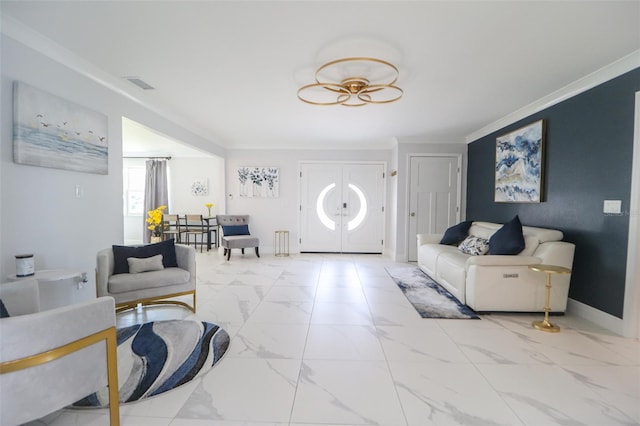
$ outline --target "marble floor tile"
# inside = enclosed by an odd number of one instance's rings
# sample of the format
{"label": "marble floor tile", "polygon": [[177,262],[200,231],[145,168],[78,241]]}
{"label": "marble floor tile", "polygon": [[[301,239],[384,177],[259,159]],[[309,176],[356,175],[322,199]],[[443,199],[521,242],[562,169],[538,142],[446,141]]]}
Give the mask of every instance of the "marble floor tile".
{"label": "marble floor tile", "polygon": [[640,367],[636,366],[606,366],[579,365],[575,366],[567,366],[561,368],[576,380],[588,387],[614,407],[625,413],[634,423],[640,425]]}
{"label": "marble floor tile", "polygon": [[376,330],[373,326],[365,325],[318,325],[314,324],[309,327],[308,336],[304,353],[304,359],[345,360],[384,360],[385,358]]}
{"label": "marble floor tile", "polygon": [[323,302],[315,302],[313,309],[313,313],[311,319],[311,324],[333,324],[356,325],[373,325],[373,321],[369,310],[369,306],[365,303],[345,303]]}
{"label": "marble floor tile", "polygon": [[315,298],[316,302],[321,303],[325,302],[336,303],[366,304],[366,300],[365,296],[359,284],[357,286],[349,287],[323,286],[321,283],[317,290]]}
{"label": "marble floor tile", "polygon": [[313,302],[315,298],[316,292],[315,286],[296,286],[274,285],[265,296],[264,301],[280,301],[303,302]]}
{"label": "marble floor tile", "polygon": [[490,383],[479,373],[473,364],[421,363],[391,361],[390,367],[409,426],[454,425],[519,425],[523,424],[515,413],[492,387]]}
{"label": "marble floor tile", "polygon": [[525,339],[519,338],[509,330],[492,328],[473,329],[467,328],[450,328],[445,332],[453,340],[468,359],[475,363],[521,364],[552,364],[551,360],[540,351],[538,345],[532,344]]}
{"label": "marble floor tile", "polygon": [[261,422],[289,422],[300,368],[301,360],[263,359],[250,359],[229,357],[225,359],[215,368],[203,378],[200,384],[186,401],[175,417],[183,419],[205,419],[217,421]]}
{"label": "marble floor tile", "polygon": [[402,426],[406,424],[394,385],[385,362],[365,361],[347,361],[305,360],[300,371],[300,377],[291,419],[292,423],[351,424],[382,424]]}
{"label": "marble floor tile", "polygon": [[625,424],[633,424],[632,418],[614,405],[605,400],[583,381],[556,365],[506,365],[476,364],[477,368],[492,386],[527,425],[554,424],[618,425]]}
{"label": "marble floor tile", "polygon": [[434,323],[430,323],[433,325],[426,327],[377,326],[378,336],[383,348],[386,358],[390,361],[401,361],[447,363],[469,363],[469,360],[455,342]]}
{"label": "marble floor tile", "polygon": [[301,359],[305,348],[305,344],[307,337],[308,327],[306,324],[300,325],[293,324],[289,325],[283,324],[266,324],[255,322],[247,322],[242,328],[234,337],[228,350],[226,356],[248,358],[296,359]]}
{"label": "marble floor tile", "polygon": [[263,301],[255,310],[248,320],[250,322],[255,322],[269,324],[308,324],[311,318],[313,308],[313,304],[309,302],[270,301]]}

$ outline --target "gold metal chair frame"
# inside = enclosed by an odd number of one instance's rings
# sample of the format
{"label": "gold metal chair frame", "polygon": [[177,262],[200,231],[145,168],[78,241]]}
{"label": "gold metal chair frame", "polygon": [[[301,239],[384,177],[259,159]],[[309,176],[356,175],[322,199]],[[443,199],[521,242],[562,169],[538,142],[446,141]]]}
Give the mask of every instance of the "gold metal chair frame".
{"label": "gold metal chair frame", "polygon": [[63,357],[89,346],[104,340],[106,341],[107,368],[109,395],[110,426],[120,426],[119,407],[119,398],[117,364],[117,348],[116,327],[111,327],[106,329],[64,345],[39,354],[33,355],[19,359],[0,363],[0,374],[13,372],[47,363]]}
{"label": "gold metal chair frame", "polygon": [[[196,290],[194,290],[183,292],[165,295],[142,299],[116,304],[115,312],[120,313],[130,309],[135,309],[138,304],[145,306],[160,305],[177,305],[185,307],[194,313],[196,313]],[[192,306],[185,302],[174,300],[164,300],[181,296],[193,294],[193,301]]]}

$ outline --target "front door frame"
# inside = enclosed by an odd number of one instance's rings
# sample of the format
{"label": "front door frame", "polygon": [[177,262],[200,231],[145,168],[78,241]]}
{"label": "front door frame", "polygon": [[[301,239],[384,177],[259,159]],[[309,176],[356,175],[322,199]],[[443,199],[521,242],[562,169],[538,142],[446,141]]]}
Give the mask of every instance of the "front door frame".
{"label": "front door frame", "polygon": [[[302,168],[303,164],[315,164],[338,165],[342,166],[347,165],[381,165],[383,170],[383,176],[384,182],[382,186],[383,188],[383,192],[381,197],[383,211],[381,227],[383,240],[382,251],[383,254],[388,244],[387,219],[388,212],[387,205],[387,192],[388,178],[387,162],[374,160],[370,161],[346,160],[337,161],[329,160],[298,160],[298,204],[299,208],[297,225],[299,238],[302,239],[302,217],[301,213],[302,207],[302,184],[301,186]],[[300,239],[298,243],[300,246]]]}

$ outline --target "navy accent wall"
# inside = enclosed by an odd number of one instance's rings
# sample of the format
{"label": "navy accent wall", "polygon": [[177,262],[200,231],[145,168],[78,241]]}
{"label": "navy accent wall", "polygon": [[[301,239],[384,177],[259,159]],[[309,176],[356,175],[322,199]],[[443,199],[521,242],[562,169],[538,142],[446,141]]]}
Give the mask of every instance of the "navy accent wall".
{"label": "navy accent wall", "polygon": [[[640,67],[475,141],[468,145],[467,219],[505,223],[518,214],[524,225],[545,227],[563,230],[566,240],[575,243],[576,247],[569,297],[622,319],[630,215],[629,210],[633,145],[635,92],[640,90]],[[544,202],[533,204],[494,203],[494,170],[496,137],[540,119],[546,119],[545,165],[544,170]],[[622,215],[607,215],[603,213],[603,202],[607,200],[622,200]]]}

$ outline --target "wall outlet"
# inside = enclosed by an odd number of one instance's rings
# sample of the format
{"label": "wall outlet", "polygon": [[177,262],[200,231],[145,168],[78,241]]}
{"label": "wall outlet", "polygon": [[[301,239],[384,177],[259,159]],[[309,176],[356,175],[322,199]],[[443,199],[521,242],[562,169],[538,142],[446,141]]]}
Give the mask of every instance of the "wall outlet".
{"label": "wall outlet", "polygon": [[621,200],[604,200],[603,212],[606,214],[621,214],[622,212],[621,210],[622,204]]}

